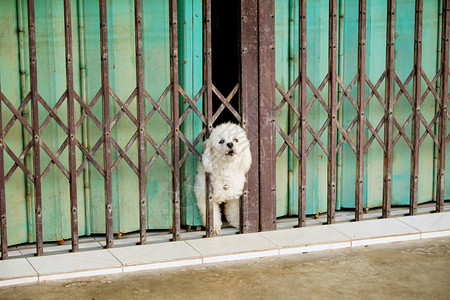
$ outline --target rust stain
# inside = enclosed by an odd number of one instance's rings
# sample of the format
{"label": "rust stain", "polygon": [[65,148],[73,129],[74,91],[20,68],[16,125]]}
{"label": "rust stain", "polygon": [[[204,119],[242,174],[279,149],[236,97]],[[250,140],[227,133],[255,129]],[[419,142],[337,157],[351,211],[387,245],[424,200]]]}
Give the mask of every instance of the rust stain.
{"label": "rust stain", "polygon": [[432,107],[430,104],[429,108],[424,112],[427,113],[428,113]]}

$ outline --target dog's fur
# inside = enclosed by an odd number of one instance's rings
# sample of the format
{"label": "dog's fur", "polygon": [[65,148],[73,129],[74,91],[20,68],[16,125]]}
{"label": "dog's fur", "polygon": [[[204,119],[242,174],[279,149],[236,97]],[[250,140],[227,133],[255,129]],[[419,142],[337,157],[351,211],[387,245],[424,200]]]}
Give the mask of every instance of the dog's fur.
{"label": "dog's fur", "polygon": [[214,210],[214,233],[218,235],[221,231],[222,220],[221,219],[220,204],[224,202],[224,210],[225,216],[229,224],[234,227],[239,228],[240,218],[240,197],[243,192],[243,188],[246,181],[246,175],[252,162],[249,144],[245,131],[238,125],[231,123],[224,123],[214,128],[211,132],[210,136],[204,143],[204,151],[202,156],[202,160],[198,165],[197,174],[194,187],[197,200],[197,205],[201,214],[203,226],[205,226],[206,220],[205,179],[205,172],[209,173],[212,189]]}

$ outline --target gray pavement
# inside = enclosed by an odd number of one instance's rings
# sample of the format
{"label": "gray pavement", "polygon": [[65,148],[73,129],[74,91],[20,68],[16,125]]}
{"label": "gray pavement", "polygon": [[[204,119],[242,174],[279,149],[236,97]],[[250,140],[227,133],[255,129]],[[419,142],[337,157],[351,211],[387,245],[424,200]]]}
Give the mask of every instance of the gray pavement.
{"label": "gray pavement", "polygon": [[253,259],[164,269],[67,280],[62,280],[31,284],[25,284],[0,288],[0,299],[450,299],[450,237],[433,238],[349,248]]}

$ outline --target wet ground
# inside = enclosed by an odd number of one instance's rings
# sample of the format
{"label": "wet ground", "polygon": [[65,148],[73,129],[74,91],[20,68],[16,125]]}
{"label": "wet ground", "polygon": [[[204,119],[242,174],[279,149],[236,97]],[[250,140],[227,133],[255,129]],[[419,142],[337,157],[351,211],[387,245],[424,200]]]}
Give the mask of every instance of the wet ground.
{"label": "wet ground", "polygon": [[450,299],[450,237],[446,237],[364,247],[342,249],[225,263],[142,272],[138,273],[76,279],[0,288],[0,299],[193,299],[394,299]]}

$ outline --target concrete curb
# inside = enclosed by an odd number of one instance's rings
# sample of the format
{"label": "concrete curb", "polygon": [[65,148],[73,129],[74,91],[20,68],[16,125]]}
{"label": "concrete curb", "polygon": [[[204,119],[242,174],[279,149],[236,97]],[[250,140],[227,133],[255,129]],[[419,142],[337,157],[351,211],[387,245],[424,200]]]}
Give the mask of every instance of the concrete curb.
{"label": "concrete curb", "polygon": [[320,226],[315,226],[241,235],[220,236],[207,239],[200,239],[126,247],[42,256],[38,257],[21,257],[0,261],[0,287],[5,286],[53,280],[133,272],[147,270],[177,267],[282,255],[319,251],[429,238],[450,236],[450,212],[354,222]]}

